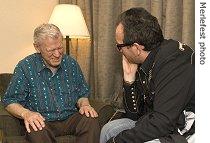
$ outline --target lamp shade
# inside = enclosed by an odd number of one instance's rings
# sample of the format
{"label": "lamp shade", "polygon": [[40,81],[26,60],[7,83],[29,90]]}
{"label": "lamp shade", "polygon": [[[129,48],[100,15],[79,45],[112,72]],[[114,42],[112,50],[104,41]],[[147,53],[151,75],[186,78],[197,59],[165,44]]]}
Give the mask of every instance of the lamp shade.
{"label": "lamp shade", "polygon": [[49,23],[55,24],[55,25],[59,27],[63,36],[68,36],[71,38],[89,38],[90,36],[87,27],[86,23],[81,10],[77,5],[65,4],[58,4],[60,5],[56,5],[54,9],[50,18]]}

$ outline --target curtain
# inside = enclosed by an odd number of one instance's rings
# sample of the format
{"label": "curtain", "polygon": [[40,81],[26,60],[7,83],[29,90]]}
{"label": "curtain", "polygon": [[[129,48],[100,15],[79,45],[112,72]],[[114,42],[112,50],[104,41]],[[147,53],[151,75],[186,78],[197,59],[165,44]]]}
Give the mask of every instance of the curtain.
{"label": "curtain", "polygon": [[[122,71],[121,56],[118,52],[115,47],[115,24],[117,17],[121,12],[126,10],[132,7],[143,7],[152,13],[158,20],[162,28],[164,35],[166,39],[174,39],[182,42],[194,48],[194,37],[195,33],[194,28],[194,18],[195,0],[99,0],[60,0],[59,3],[62,4],[75,4],[79,6],[82,10],[84,16],[91,36],[91,40],[76,40],[77,44],[77,49],[71,49],[73,57],[76,57],[81,67],[86,79],[90,85],[91,89],[91,98],[102,100],[108,102],[114,99],[114,98],[118,93],[122,83]],[[72,42],[76,42],[73,39]]]}

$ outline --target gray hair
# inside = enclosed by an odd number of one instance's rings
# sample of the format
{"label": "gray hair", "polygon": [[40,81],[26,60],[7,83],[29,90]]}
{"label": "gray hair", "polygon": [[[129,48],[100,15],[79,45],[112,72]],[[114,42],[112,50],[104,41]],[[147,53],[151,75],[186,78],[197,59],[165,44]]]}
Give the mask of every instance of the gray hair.
{"label": "gray hair", "polygon": [[33,35],[34,43],[34,44],[38,45],[42,44],[43,40],[47,38],[48,37],[56,39],[60,37],[63,37],[61,31],[60,33],[60,29],[56,26],[53,24],[41,24],[41,25],[37,27],[34,31],[34,37]]}

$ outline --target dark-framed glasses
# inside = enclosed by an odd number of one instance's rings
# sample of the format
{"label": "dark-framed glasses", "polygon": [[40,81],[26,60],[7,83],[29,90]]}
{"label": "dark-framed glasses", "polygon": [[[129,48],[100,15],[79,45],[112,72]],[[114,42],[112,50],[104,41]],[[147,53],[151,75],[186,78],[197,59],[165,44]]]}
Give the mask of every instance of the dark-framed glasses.
{"label": "dark-framed glasses", "polygon": [[116,44],[116,46],[118,50],[118,51],[122,51],[120,50],[124,47],[133,45],[135,43],[131,42],[133,43],[126,43],[120,44]]}

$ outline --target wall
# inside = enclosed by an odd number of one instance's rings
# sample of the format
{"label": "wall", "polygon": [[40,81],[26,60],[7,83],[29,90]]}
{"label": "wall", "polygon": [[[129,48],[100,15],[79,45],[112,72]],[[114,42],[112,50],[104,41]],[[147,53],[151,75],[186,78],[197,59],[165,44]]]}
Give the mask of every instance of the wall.
{"label": "wall", "polygon": [[0,73],[5,73],[9,72],[9,73],[13,72],[15,66],[18,62],[18,61],[22,59],[28,55],[35,52],[33,45],[33,32],[34,28],[40,24],[49,22],[48,21],[50,16],[53,9],[56,4],[58,4],[58,0],[0,0]]}

